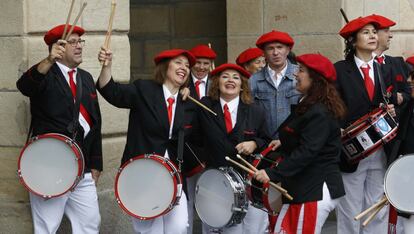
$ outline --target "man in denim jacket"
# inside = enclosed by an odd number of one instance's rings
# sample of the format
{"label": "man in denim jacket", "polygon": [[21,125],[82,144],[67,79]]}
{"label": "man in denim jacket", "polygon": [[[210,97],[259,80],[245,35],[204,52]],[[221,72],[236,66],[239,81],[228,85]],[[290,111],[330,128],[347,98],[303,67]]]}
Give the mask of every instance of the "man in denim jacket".
{"label": "man in denim jacket", "polygon": [[264,34],[257,40],[256,45],[263,50],[267,63],[266,67],[256,73],[249,79],[251,91],[255,101],[264,108],[269,131],[273,139],[278,139],[277,129],[281,124],[290,114],[290,106],[293,104],[297,104],[301,95],[295,88],[296,84],[296,80],[294,75],[298,69],[297,65],[291,63],[287,58],[288,55],[294,45],[294,41],[287,33],[274,30]]}

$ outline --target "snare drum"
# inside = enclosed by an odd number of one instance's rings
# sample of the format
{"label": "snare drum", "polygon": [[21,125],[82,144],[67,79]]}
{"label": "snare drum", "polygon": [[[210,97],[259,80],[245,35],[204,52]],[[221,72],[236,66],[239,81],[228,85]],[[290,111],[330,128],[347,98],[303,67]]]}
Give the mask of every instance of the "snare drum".
{"label": "snare drum", "polygon": [[[252,174],[248,174],[246,178],[246,192],[249,199],[256,208],[263,209],[271,215],[275,215],[279,213],[281,209],[282,205],[282,194],[278,190],[271,186],[270,187],[268,182],[264,184],[254,179]],[[258,169],[263,169],[276,166],[280,158],[277,152],[272,151],[268,148],[260,154],[256,155],[252,165]],[[268,160],[263,159],[265,156]]]}
{"label": "snare drum", "polygon": [[79,181],[82,179],[84,170],[84,161],[82,152],[79,146],[71,139],[61,134],[53,133],[49,133],[32,137],[22,150],[18,162],[18,174],[20,181],[28,191],[39,196],[46,198],[58,197],[75,188]]}
{"label": "snare drum", "polygon": [[410,154],[401,157],[392,163],[389,167],[385,175],[384,180],[384,190],[388,200],[397,210],[405,213],[414,214],[414,154]]}
{"label": "snare drum", "polygon": [[244,184],[242,176],[230,167],[226,168],[212,169],[208,169],[201,174],[196,184],[195,195],[195,208],[201,220],[206,224],[214,228],[220,229],[232,226],[241,223],[246,214],[248,207],[248,201],[245,192]]}
{"label": "snare drum", "polygon": [[382,146],[392,140],[397,134],[398,125],[392,117],[385,111],[381,108],[377,108],[377,109],[362,117],[345,130],[341,140],[342,140],[342,150],[350,163],[356,163],[372,154]]}
{"label": "snare drum", "polygon": [[182,178],[176,166],[168,158],[153,154],[147,154],[132,158],[123,164],[118,171],[115,181],[115,196],[120,207],[128,214],[136,218],[143,220],[147,220],[156,218],[167,213],[177,205],[180,199],[182,192]]}

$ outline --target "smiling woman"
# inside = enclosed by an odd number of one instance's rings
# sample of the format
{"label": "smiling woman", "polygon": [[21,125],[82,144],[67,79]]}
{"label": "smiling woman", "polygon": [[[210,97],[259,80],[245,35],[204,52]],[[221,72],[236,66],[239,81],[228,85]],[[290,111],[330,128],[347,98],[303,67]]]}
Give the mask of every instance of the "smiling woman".
{"label": "smiling woman", "polygon": [[[215,117],[210,113],[200,108],[197,114],[197,126],[200,126],[200,133],[196,134],[203,137],[204,147],[209,158],[207,160],[207,167],[214,168],[227,167],[231,165],[225,160],[226,155],[238,161],[236,154],[240,154],[246,157],[253,153],[257,153],[267,146],[271,139],[267,131],[265,118],[263,111],[259,106],[252,103],[252,99],[248,82],[250,75],[246,70],[238,65],[228,63],[219,66],[211,72],[211,85],[209,91],[208,96],[202,98],[201,102],[219,115]],[[222,228],[223,233],[264,233],[267,227],[267,213],[259,209],[250,206],[246,215],[246,211],[242,209],[241,217],[247,216],[244,220],[231,220],[227,226]],[[201,204],[196,200],[196,206],[206,208],[202,210],[196,209],[203,221],[203,233],[212,233],[209,225],[214,226],[213,221],[215,217],[220,217],[224,211],[220,209],[213,210],[208,208],[213,205],[211,200],[205,201],[208,204]],[[222,197],[225,191],[217,191],[217,187],[208,188],[213,193],[217,192],[216,196]],[[210,181],[218,181],[209,175],[208,169],[205,175],[200,175]],[[233,197],[232,192],[226,196]],[[203,216],[207,213],[213,216]],[[243,209],[246,204],[241,204]],[[241,194],[244,194],[244,186]],[[226,204],[231,207],[233,204]],[[235,216],[239,216],[238,212]]]}
{"label": "smiling woman", "polygon": [[[154,57],[154,61],[156,66],[153,80],[137,80],[131,84],[120,84],[111,79],[112,51],[101,49],[99,56],[99,60],[104,63],[98,82],[100,94],[115,107],[131,109],[130,114],[127,141],[122,160],[122,168],[133,168],[128,170],[124,170],[119,173],[115,190],[120,192],[117,195],[121,208],[131,216],[133,226],[135,233],[149,233],[146,231],[151,229],[151,233],[174,233],[185,233],[187,226],[187,210],[186,195],[182,191],[181,165],[183,161],[179,154],[179,142],[182,135],[185,139],[191,131],[188,127],[192,125],[192,121],[194,106],[189,102],[183,102],[179,90],[186,82],[189,76],[191,66],[194,65],[195,59],[188,51],[180,49],[174,49],[163,51]],[[155,176],[145,173],[141,176],[128,176],[128,171],[139,173],[143,170],[133,170],[138,167],[145,168],[144,163],[158,166],[163,174],[176,176],[174,181],[169,181],[169,177]],[[134,190],[129,186],[123,187],[125,179],[136,185]],[[160,191],[147,184],[168,184],[172,186],[159,186]],[[161,203],[165,205],[166,209],[159,209]],[[133,203],[127,199],[134,196]],[[165,200],[161,198],[160,194],[165,195]],[[139,201],[146,205],[137,205]],[[163,168],[163,164],[171,166]]]}

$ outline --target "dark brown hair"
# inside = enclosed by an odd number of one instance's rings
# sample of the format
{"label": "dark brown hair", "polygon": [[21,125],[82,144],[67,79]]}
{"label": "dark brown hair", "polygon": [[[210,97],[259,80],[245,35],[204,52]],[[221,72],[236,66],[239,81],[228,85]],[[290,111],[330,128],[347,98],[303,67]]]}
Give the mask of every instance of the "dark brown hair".
{"label": "dark brown hair", "polygon": [[344,119],[346,112],[346,108],[344,103],[340,97],[339,94],[334,86],[331,82],[326,80],[323,76],[308,68],[308,71],[311,81],[312,79],[311,86],[303,100],[299,103],[296,109],[296,113],[300,114],[304,114],[311,106],[315,104],[320,103],[324,104],[336,119]]}
{"label": "dark brown hair", "polygon": [[[244,104],[249,104],[253,103],[253,100],[251,94],[250,88],[248,82],[248,78],[247,78],[243,76],[239,73],[241,78],[241,87],[240,98]],[[214,100],[219,100],[220,96],[219,83],[219,78],[222,72],[212,77],[211,78],[211,84],[208,93],[209,97]]]}
{"label": "dark brown hair", "polygon": [[153,80],[157,83],[161,85],[164,83],[167,77],[167,72],[169,64],[169,63],[171,59],[166,59],[164,60],[159,62],[155,67],[154,71]]}

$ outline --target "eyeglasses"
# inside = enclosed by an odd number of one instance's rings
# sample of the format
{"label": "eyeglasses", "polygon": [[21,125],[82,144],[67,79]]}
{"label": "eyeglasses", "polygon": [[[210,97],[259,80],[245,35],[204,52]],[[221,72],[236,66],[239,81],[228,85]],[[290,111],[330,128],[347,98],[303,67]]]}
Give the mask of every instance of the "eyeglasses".
{"label": "eyeglasses", "polygon": [[85,40],[71,40],[66,42],[71,45],[72,47],[76,47],[79,43],[80,45],[80,47],[84,47],[85,45]]}

